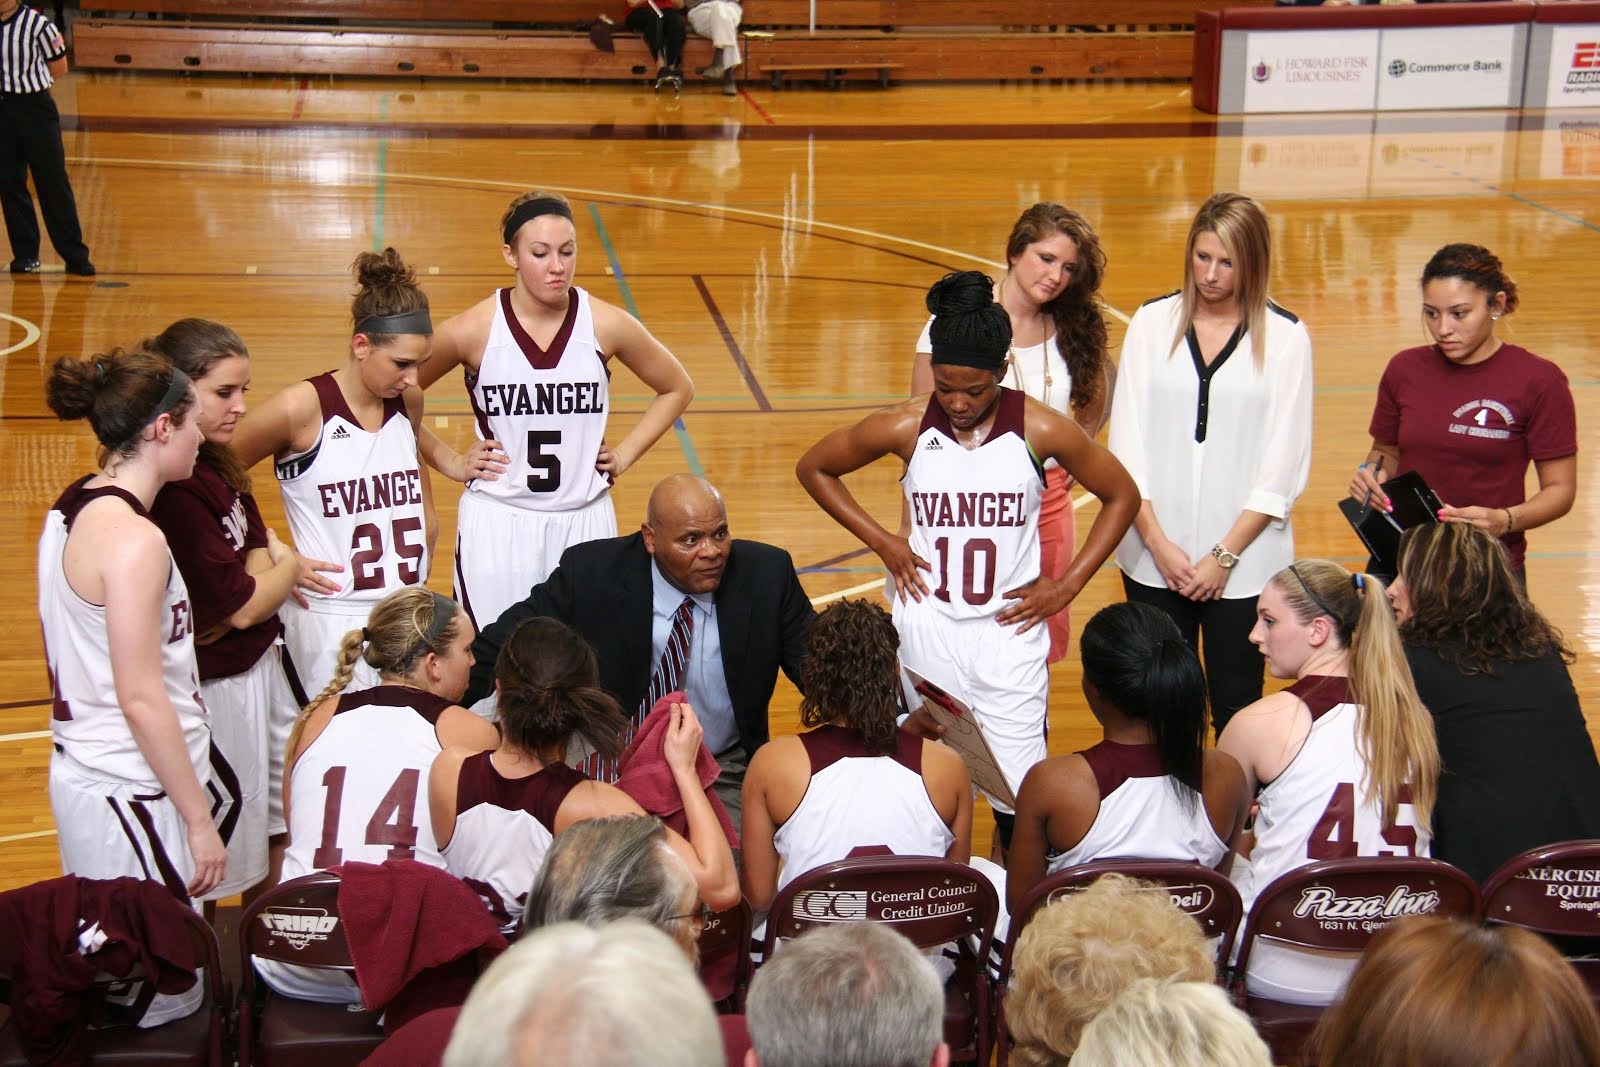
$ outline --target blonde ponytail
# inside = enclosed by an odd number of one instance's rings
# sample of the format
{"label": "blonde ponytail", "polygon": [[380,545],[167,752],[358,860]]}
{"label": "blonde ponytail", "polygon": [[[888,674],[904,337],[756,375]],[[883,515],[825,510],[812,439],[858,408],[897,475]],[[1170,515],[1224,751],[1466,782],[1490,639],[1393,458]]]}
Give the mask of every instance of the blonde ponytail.
{"label": "blonde ponytail", "polygon": [[1383,584],[1369,575],[1353,575],[1333,561],[1313,559],[1296,561],[1270,580],[1302,625],[1324,616],[1332,623],[1336,642],[1348,652],[1350,697],[1360,710],[1356,727],[1357,746],[1364,766],[1362,787],[1364,803],[1378,802],[1385,827],[1394,825],[1403,793],[1408,788],[1418,830],[1431,835],[1431,815],[1437,796],[1440,761],[1432,717],[1420,700],[1399,637],[1398,628]]}
{"label": "blonde ponytail", "polygon": [[1363,709],[1357,727],[1358,746],[1367,768],[1366,799],[1370,802],[1374,789],[1379,797],[1385,826],[1395,824],[1402,788],[1408,785],[1417,828],[1431,836],[1431,817],[1436,799],[1441,764],[1432,716],[1421,701],[1401,645],[1397,624],[1383,584],[1369,575],[1355,575],[1361,609],[1350,648],[1350,685],[1353,697]]}

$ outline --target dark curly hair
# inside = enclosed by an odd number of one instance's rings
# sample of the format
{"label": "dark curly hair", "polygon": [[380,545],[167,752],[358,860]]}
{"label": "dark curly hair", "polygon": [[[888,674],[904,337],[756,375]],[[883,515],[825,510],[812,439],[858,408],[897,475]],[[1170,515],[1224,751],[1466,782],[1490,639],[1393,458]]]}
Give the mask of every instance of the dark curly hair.
{"label": "dark curly hair", "polygon": [[1106,257],[1095,231],[1084,216],[1060,204],[1042,201],[1027,209],[1016,222],[1005,246],[1008,265],[1020,257],[1029,245],[1057,234],[1070,238],[1078,248],[1078,268],[1068,288],[1042,307],[1052,318],[1055,326],[1057,347],[1071,374],[1070,404],[1076,411],[1087,407],[1099,399],[1104,387],[1108,343],[1099,291],[1106,267]]}
{"label": "dark curly hair", "polygon": [[1526,662],[1542,658],[1553,650],[1569,665],[1577,658],[1558,631],[1531,603],[1514,575],[1502,543],[1487,532],[1467,523],[1443,523],[1412,527],[1400,537],[1399,573],[1406,586],[1412,612],[1399,629],[1404,642],[1436,651],[1442,658],[1451,659],[1463,674],[1494,674],[1493,661]]}
{"label": "dark curly hair", "polygon": [[889,614],[878,605],[864,600],[844,599],[831,604],[817,616],[810,626],[803,677],[804,691],[800,711],[801,724],[810,729],[833,723],[862,733],[867,751],[884,756],[896,750],[897,717],[901,710],[898,663],[899,638]]}
{"label": "dark curly hair", "polygon": [[1487,295],[1491,302],[1497,293],[1505,293],[1504,313],[1508,314],[1515,311],[1519,303],[1519,291],[1512,279],[1506,274],[1499,258],[1482,246],[1465,243],[1453,243],[1438,250],[1425,266],[1421,279],[1422,285],[1439,278],[1458,278],[1471,284]]}

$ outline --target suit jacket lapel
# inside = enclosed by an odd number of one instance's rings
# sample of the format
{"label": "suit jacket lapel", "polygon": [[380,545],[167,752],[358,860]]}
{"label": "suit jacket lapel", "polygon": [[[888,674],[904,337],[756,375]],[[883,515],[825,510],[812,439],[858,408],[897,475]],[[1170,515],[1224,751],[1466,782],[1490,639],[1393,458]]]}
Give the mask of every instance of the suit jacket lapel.
{"label": "suit jacket lapel", "polygon": [[[640,536],[636,534],[637,544],[631,546],[620,581],[622,587],[620,600],[627,610],[621,611],[615,622],[619,632],[619,645],[627,654],[627,677],[641,679],[638,689],[641,699],[648,690],[650,678],[655,668],[652,658],[653,599],[652,562]],[[634,709],[625,707],[624,711],[632,715]]]}
{"label": "suit jacket lapel", "polygon": [[731,548],[723,579],[715,596],[718,627],[725,680],[736,709],[740,702],[739,683],[743,676],[742,667],[747,655],[753,606],[752,599],[738,588],[737,552],[736,545]]}

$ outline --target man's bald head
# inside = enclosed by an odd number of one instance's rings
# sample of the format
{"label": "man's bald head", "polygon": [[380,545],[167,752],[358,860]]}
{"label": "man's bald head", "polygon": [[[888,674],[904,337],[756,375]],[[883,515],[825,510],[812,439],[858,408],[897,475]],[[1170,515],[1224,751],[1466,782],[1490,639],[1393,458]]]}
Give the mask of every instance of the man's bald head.
{"label": "man's bald head", "polygon": [[686,593],[713,593],[721,582],[731,544],[725,507],[720,493],[703,477],[681,473],[667,477],[656,485],[649,500],[646,521],[641,528],[645,545],[664,576],[674,587]]}
{"label": "man's bald head", "polygon": [[684,472],[664,477],[653,489],[647,505],[646,524],[652,526],[682,515],[686,509],[708,506],[713,506],[725,510],[720,492],[704,477]]}

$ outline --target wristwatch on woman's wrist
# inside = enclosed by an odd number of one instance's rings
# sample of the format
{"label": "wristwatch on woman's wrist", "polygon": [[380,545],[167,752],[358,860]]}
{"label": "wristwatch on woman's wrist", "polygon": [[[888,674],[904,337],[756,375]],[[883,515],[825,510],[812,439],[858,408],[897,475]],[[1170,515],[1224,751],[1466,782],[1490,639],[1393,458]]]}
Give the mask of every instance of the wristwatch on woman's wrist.
{"label": "wristwatch on woman's wrist", "polygon": [[1231,570],[1239,561],[1239,557],[1227,549],[1223,543],[1219,542],[1211,549],[1211,554],[1224,570]]}

